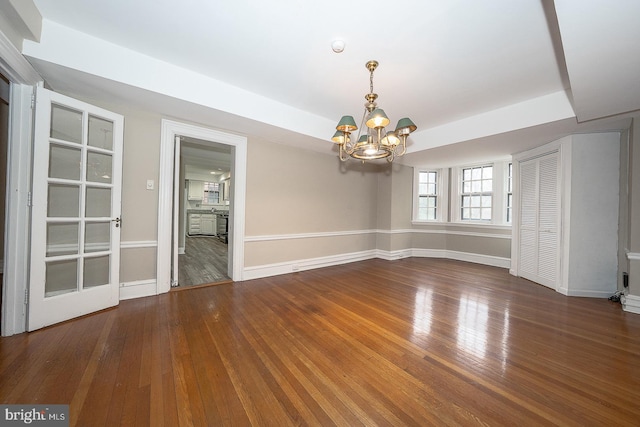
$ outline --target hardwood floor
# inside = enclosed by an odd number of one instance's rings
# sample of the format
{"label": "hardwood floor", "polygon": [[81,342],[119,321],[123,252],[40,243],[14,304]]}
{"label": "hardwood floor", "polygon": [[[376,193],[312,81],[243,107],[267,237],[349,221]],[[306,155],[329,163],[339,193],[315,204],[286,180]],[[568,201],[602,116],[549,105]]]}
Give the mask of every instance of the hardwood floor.
{"label": "hardwood floor", "polygon": [[606,426],[637,426],[640,422],[640,316],[623,312],[620,304],[601,299],[568,298],[544,287],[509,275],[504,269],[448,260],[413,258],[396,261],[373,260],[232,284],[207,287],[120,302],[120,307],[34,332],[0,339],[0,403],[70,404],[71,425],[94,426],[338,425],[343,426],[371,425]]}
{"label": "hardwood floor", "polygon": [[227,281],[230,279],[227,273],[228,262],[227,245],[215,237],[186,237],[185,246],[185,254],[179,256],[179,264],[178,279],[179,287],[188,287],[196,285],[207,284]]}

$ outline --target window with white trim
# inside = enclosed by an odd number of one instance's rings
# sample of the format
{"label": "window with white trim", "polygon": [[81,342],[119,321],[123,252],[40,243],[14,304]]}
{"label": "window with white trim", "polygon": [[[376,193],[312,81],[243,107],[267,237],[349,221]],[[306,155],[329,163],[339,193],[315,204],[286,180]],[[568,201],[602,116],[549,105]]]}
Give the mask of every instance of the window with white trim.
{"label": "window with white trim", "polygon": [[419,172],[418,187],[418,211],[417,220],[436,220],[437,216],[437,172],[433,171],[423,172]]}
{"label": "window with white trim", "polygon": [[220,192],[219,183],[209,182],[204,182],[203,195],[203,204],[218,204],[220,201]]}
{"label": "window with white trim", "polygon": [[446,170],[440,170],[416,169],[414,173],[414,199],[413,220],[417,222],[438,221],[446,221],[448,216],[447,207],[447,175]]}
{"label": "window with white trim", "polygon": [[451,206],[450,221],[463,223],[501,225],[511,225],[507,221],[507,215],[511,215],[511,211],[507,209],[507,204],[511,202],[508,190],[509,182],[508,177],[510,161],[501,160],[488,163],[473,165],[465,165],[452,168],[451,177],[451,189],[450,200]]}
{"label": "window with white trim", "polygon": [[493,165],[484,165],[473,167],[463,168],[462,172],[461,211],[461,220],[492,221],[493,181]]}

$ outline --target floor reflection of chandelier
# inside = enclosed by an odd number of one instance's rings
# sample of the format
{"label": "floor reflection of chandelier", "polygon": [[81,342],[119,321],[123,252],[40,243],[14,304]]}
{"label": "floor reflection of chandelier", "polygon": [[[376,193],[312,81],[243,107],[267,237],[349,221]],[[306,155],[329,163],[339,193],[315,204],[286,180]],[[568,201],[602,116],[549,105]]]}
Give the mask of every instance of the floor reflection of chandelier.
{"label": "floor reflection of chandelier", "polygon": [[[358,129],[353,116],[343,116],[336,127],[336,131],[332,138],[333,142],[339,145],[339,154],[340,160],[345,161],[350,157],[363,161],[386,158],[388,162],[392,162],[394,158],[404,155],[406,151],[406,139],[409,134],[417,129],[416,125],[408,118],[400,119],[394,131],[386,131],[386,127],[390,122],[384,111],[377,107],[376,100],[378,95],[373,92],[373,74],[378,65],[378,61],[372,60],[365,64],[370,73],[370,93],[365,95],[366,103],[360,130],[355,143],[351,138],[351,134]],[[362,133],[363,122],[366,126],[366,133]]]}

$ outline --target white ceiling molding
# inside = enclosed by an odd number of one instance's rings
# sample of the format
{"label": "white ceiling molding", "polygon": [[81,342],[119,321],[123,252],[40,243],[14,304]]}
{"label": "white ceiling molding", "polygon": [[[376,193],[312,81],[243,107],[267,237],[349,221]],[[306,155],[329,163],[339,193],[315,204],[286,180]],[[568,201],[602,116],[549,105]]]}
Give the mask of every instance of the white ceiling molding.
{"label": "white ceiling molding", "polygon": [[413,143],[406,149],[409,153],[423,150],[503,133],[575,117],[567,92],[562,91],[498,109],[436,127],[417,132],[412,135]]}

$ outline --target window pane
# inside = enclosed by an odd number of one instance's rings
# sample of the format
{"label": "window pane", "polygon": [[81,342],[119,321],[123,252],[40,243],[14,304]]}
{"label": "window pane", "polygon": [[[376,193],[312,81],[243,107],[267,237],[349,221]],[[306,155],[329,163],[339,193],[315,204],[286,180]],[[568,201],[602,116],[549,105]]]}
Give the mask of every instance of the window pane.
{"label": "window pane", "polygon": [[472,171],[472,179],[475,180],[480,180],[482,177],[482,169],[480,168],[473,168]]}
{"label": "window pane", "polygon": [[419,184],[419,194],[427,194],[427,190],[428,184],[424,183],[420,183],[422,184]]}
{"label": "window pane", "polygon": [[90,217],[111,217],[111,188],[86,187],[86,201],[85,216]]}
{"label": "window pane", "polygon": [[87,181],[103,183],[111,183],[112,177],[112,156],[107,154],[95,153],[90,152],[87,156],[87,170],[86,177]]}
{"label": "window pane", "polygon": [[50,137],[74,143],[82,143],[82,112],[77,111],[57,105],[51,105],[51,114]]}
{"label": "window pane", "polygon": [[471,179],[471,169],[464,169],[463,172],[463,180],[467,181]]}
{"label": "window pane", "polygon": [[486,220],[490,220],[491,218],[491,208],[484,208],[484,206],[481,210],[481,219]]}
{"label": "window pane", "polygon": [[482,181],[472,181],[471,184],[472,184],[471,188],[471,192],[476,193],[481,192],[482,190]]}
{"label": "window pane", "polygon": [[492,177],[492,167],[488,166],[490,167],[486,167],[482,168],[482,178],[485,179],[491,179]]}
{"label": "window pane", "polygon": [[46,263],[45,283],[45,297],[49,297],[66,293],[77,291],[77,281],[78,259],[71,259],[73,260],[68,260],[49,262]]}
{"label": "window pane", "polygon": [[491,192],[492,190],[492,180],[483,180],[482,183],[482,192]]}
{"label": "window pane", "polygon": [[51,223],[47,224],[46,249],[46,256],[48,257],[75,254],[79,253],[78,222],[74,223]]}
{"label": "window pane", "polygon": [[88,119],[88,145],[95,147],[109,150],[113,150],[113,122],[101,118],[95,117],[90,115]]}
{"label": "window pane", "polygon": [[434,183],[429,183],[431,184],[427,184],[427,190],[428,194],[435,195],[436,193],[436,184]]}
{"label": "window pane", "polygon": [[482,196],[482,198],[481,202],[483,207],[491,207],[492,205],[492,197],[490,196]]}
{"label": "window pane", "polygon": [[471,200],[471,207],[480,207],[481,197],[482,196],[470,196]]}
{"label": "window pane", "polygon": [[81,174],[81,150],[60,145],[51,144],[49,158],[49,177],[56,178],[74,180],[80,180]]}
{"label": "window pane", "polygon": [[110,249],[110,238],[111,222],[101,222],[99,223],[87,223],[85,227],[85,241],[84,252],[87,253],[93,252],[106,251]]}
{"label": "window pane", "polygon": [[50,184],[48,189],[47,212],[47,217],[79,217],[80,193],[80,187],[78,186],[55,184]]}
{"label": "window pane", "polygon": [[92,258],[85,258],[84,262],[83,277],[83,288],[89,288],[97,286],[109,284],[110,257],[108,255]]}
{"label": "window pane", "polygon": [[435,220],[436,218],[436,212],[435,208],[431,209],[428,209],[427,212],[427,219],[431,220]]}
{"label": "window pane", "polygon": [[480,209],[478,208],[471,208],[471,219],[481,219],[480,216]]}

